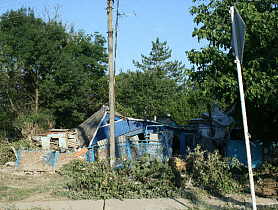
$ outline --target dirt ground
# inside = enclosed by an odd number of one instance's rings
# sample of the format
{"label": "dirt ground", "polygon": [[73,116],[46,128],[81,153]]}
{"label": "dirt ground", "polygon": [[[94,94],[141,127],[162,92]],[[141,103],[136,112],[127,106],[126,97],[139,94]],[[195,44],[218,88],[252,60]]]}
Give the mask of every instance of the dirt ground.
{"label": "dirt ground", "polygon": [[17,171],[12,167],[0,166],[0,202],[5,202],[22,201],[26,202],[31,201],[47,201],[64,200],[68,200],[68,198],[62,196],[56,197],[58,196],[53,196],[55,190],[59,189],[59,191],[63,191],[65,185],[65,181],[63,177],[57,173],[53,172],[49,172]]}
{"label": "dirt ground", "polygon": [[[61,201],[70,200],[65,196],[61,195],[61,192],[57,197],[55,191],[62,192],[68,190],[65,188],[67,180],[56,172],[15,171],[14,166],[0,166],[0,202],[11,202],[20,201],[24,202],[43,201]],[[258,197],[271,199],[277,203],[277,181],[278,177],[274,176],[274,177],[265,179],[261,179],[255,180],[256,194]],[[201,191],[195,190],[194,191],[188,190],[199,200],[206,200],[207,203],[219,203],[218,198],[205,194]],[[223,202],[236,200],[238,202],[243,202],[250,201],[250,194],[240,195],[227,195],[222,198]]]}

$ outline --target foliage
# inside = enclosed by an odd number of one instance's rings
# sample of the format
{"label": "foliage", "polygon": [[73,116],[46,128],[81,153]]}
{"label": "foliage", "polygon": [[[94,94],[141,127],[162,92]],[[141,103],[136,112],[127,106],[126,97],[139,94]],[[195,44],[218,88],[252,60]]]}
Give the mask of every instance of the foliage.
{"label": "foliage", "polygon": [[154,115],[159,116],[169,112],[169,108],[175,99],[176,85],[173,80],[166,78],[160,79],[153,73],[146,73],[138,71],[134,71],[136,72],[128,71],[127,73],[121,72],[116,78],[116,99],[119,105],[132,109],[138,117],[143,118],[145,117],[144,114],[145,107],[147,107],[147,111],[148,119],[153,119]]}
{"label": "foliage", "polygon": [[117,198],[121,199],[128,198],[148,198],[171,197],[178,197],[183,196],[183,189],[185,184],[191,180],[196,187],[199,187],[214,195],[221,195],[233,192],[233,193],[240,192],[248,179],[244,174],[249,174],[245,171],[241,171],[238,160],[234,158],[224,158],[216,152],[212,153],[208,153],[200,150],[200,145],[193,151],[188,151],[188,155],[183,157],[186,164],[186,170],[178,169],[174,159],[171,158],[167,161],[163,163],[155,159],[150,161],[148,157],[142,157],[135,161],[126,161],[122,162],[123,168],[115,170],[110,167],[108,160],[104,161],[95,161],[91,163],[80,160],[75,160],[63,166],[61,170],[62,174],[71,177],[71,182],[69,183],[70,197],[76,199],[102,199]]}
{"label": "foliage", "polygon": [[145,156],[137,161],[133,162],[123,162],[123,168],[116,170],[111,168],[108,162],[100,162],[96,161],[91,163],[79,160],[75,160],[68,164],[63,166],[61,170],[63,174],[72,178],[73,182],[70,186],[72,187],[71,195],[70,196],[75,199],[102,199],[115,198],[119,199],[130,198],[148,198],[171,197],[175,197],[181,193],[178,189],[180,182],[178,181],[180,178],[179,174],[175,173],[171,167],[167,164],[162,163],[157,160],[150,161]]}
{"label": "foliage", "polygon": [[262,1],[249,1],[245,0],[241,1],[227,0],[222,1],[214,0],[205,1],[201,0],[193,0],[193,2],[198,2],[198,5],[191,7],[190,13],[194,16],[194,21],[197,25],[192,34],[198,38],[198,40],[205,39],[208,41],[208,45],[204,47],[199,51],[193,50],[186,52],[188,58],[193,65],[190,76],[195,81],[199,84],[202,91],[209,95],[214,95],[220,101],[225,100],[225,103],[231,105],[236,104],[233,110],[233,116],[240,125],[242,122],[241,117],[236,66],[234,63],[235,58],[232,49],[230,49],[231,27],[231,20],[229,12],[230,6],[236,6],[246,25],[246,35],[242,68],[243,81],[245,93],[246,107],[249,123],[248,123],[251,135],[255,138],[261,139],[265,141],[277,139],[277,117],[278,110],[276,93],[278,89],[277,82],[277,39],[278,35],[277,28],[278,16],[277,1],[272,0]]}
{"label": "foliage", "polygon": [[40,111],[39,113],[34,113],[34,112],[23,115],[18,116],[18,117],[14,123],[14,127],[21,131],[22,136],[27,139],[31,140],[31,136],[33,136],[37,133],[43,133],[47,130],[53,128],[54,124],[54,116],[50,113],[46,113],[47,109],[45,112]]}
{"label": "foliage", "polygon": [[20,147],[32,147],[32,145],[30,145],[30,141],[29,141],[25,139],[21,139],[18,141],[16,141],[10,140],[10,143],[7,137],[1,136],[0,137],[0,150],[1,154],[0,159],[0,165],[2,165],[6,163],[7,162],[14,162],[16,161],[16,157],[12,148],[14,148],[16,153],[17,152]]}
{"label": "foliage", "polygon": [[172,61],[170,60],[172,51],[167,46],[167,42],[160,42],[158,37],[155,42],[152,42],[152,48],[149,56],[142,55],[142,62],[134,61],[133,62],[137,70],[133,71],[122,72],[116,76],[116,109],[120,112],[125,113],[132,117],[145,118],[144,111],[147,106],[147,119],[153,119],[155,115],[159,117],[168,114],[179,124],[186,124],[188,120],[198,117],[206,108],[206,103],[203,102],[207,100],[198,89],[196,85],[191,84],[186,81],[187,73],[184,65],[176,60]]}
{"label": "foliage", "polygon": [[168,60],[171,56],[171,54],[172,50],[171,50],[166,46],[167,42],[166,41],[162,42],[159,41],[158,37],[155,42],[152,42],[152,49],[148,57],[144,55],[140,55],[142,56],[142,63],[137,62],[133,60],[133,63],[138,70],[142,70],[145,73],[154,73],[158,78],[162,79],[165,77],[172,79],[178,84],[182,83],[184,81],[185,67],[182,63],[177,61],[178,60],[172,61],[168,61]]}
{"label": "foliage", "polygon": [[202,113],[207,112],[207,105],[211,106],[215,101],[213,97],[208,97],[202,92],[197,84],[187,82],[187,84],[185,88],[178,92],[174,102],[172,102],[170,107],[169,107],[172,118],[175,119],[175,122],[180,125],[184,125],[188,123],[189,120],[194,119],[200,117]]}
{"label": "foliage", "polygon": [[[61,22],[50,18],[47,23],[40,18],[36,18],[32,9],[22,8],[16,11],[11,10],[1,15],[0,28],[0,83],[1,87],[0,92],[0,111],[4,113],[0,118],[0,128],[9,132],[17,125],[21,129],[24,118],[28,121],[32,118],[38,118],[32,122],[43,118],[47,120],[43,124],[49,123],[47,122],[55,120],[56,127],[74,127],[88,117],[101,106],[108,101],[108,94],[106,91],[107,78],[105,74],[107,66],[107,54],[104,45],[106,42],[104,37],[97,33],[91,35],[87,35],[82,31],[76,32],[72,29],[68,32]],[[40,124],[39,127],[45,127]]]}
{"label": "foliage", "polygon": [[193,151],[188,150],[188,154],[185,158],[187,173],[190,175],[197,187],[200,187],[212,193],[216,194],[220,194],[234,192],[239,192],[241,189],[241,183],[238,182],[233,175],[232,170],[239,169],[239,163],[237,159],[225,158],[218,154],[218,150],[212,153],[208,153],[200,150],[199,144]]}
{"label": "foliage", "polygon": [[278,167],[270,163],[266,162],[265,162],[259,167],[254,169],[254,176],[260,176],[262,178],[266,178],[274,176],[278,173]]}

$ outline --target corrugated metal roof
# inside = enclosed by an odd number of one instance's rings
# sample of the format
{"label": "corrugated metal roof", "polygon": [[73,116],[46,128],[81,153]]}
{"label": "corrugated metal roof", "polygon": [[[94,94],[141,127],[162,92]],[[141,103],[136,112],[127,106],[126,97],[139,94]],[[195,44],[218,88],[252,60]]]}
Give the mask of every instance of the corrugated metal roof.
{"label": "corrugated metal roof", "polygon": [[100,110],[95,113],[85,121],[81,124],[74,130],[76,130],[81,147],[88,146],[89,146],[91,139],[93,138],[102,122],[105,117],[106,113],[107,113],[108,107],[106,106],[107,107],[102,107]]}
{"label": "corrugated metal roof", "polygon": [[[211,117],[214,124],[220,125],[223,126],[227,126],[234,122],[234,119],[224,112],[219,110],[218,104],[214,104],[214,108],[212,114],[211,112]],[[208,120],[209,118],[209,113],[203,113],[201,118],[198,118],[190,120],[192,122],[197,121],[201,121]]]}

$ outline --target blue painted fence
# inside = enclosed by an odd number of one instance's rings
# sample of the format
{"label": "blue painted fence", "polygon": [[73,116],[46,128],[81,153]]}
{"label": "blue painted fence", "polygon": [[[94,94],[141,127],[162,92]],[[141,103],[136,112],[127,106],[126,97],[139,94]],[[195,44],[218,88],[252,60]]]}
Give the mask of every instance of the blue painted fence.
{"label": "blue painted fence", "polygon": [[[149,155],[152,158],[157,158],[161,160],[169,158],[168,157],[168,155],[165,143],[164,141],[160,140],[154,141],[156,140],[127,140],[129,141],[118,142],[120,143],[115,143],[115,157],[121,159],[123,158],[127,158],[132,160],[140,157],[145,155]],[[109,144],[107,144],[100,147],[98,146],[92,146],[86,153],[86,155],[87,161],[91,162],[96,160],[97,153],[98,155],[100,151],[101,150],[106,150],[107,157],[106,155],[105,159],[109,157]]]}

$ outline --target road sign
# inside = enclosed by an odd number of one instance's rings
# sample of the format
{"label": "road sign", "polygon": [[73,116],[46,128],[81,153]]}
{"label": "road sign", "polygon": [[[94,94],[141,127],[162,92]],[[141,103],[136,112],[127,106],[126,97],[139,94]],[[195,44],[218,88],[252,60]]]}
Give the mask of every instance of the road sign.
{"label": "road sign", "polygon": [[[241,17],[236,8],[234,6],[234,10],[231,11],[234,12],[232,23],[232,28],[236,29],[235,30],[235,33],[233,29],[232,31],[231,44],[231,46],[235,52],[236,55],[239,59],[242,64],[243,57],[243,53],[245,36],[246,27],[244,22]],[[236,43],[235,42],[234,44],[234,37],[235,35]],[[237,47],[237,53],[236,50],[235,44],[238,46]]]}

